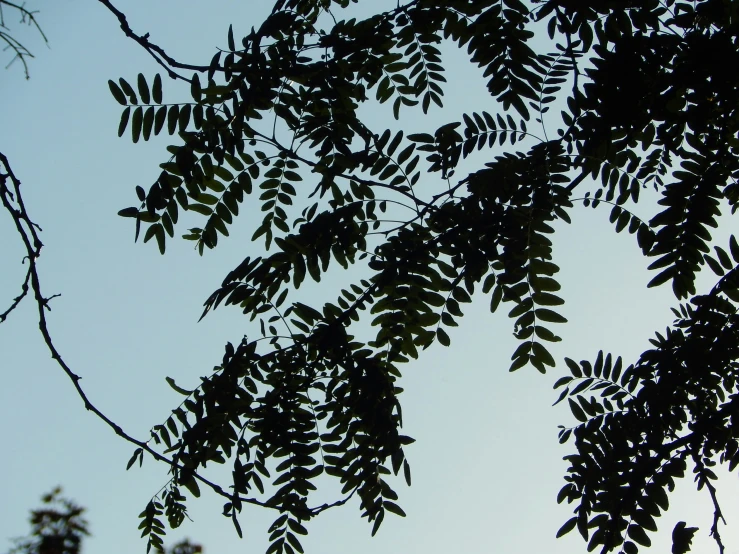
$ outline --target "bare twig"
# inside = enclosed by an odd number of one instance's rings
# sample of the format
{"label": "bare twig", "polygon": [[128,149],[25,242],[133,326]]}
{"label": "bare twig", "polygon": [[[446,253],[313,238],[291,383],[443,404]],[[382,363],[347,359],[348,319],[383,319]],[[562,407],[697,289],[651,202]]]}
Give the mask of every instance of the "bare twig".
{"label": "bare twig", "polygon": [[0,41],[4,42],[5,46],[4,50],[11,50],[14,54],[10,61],[6,66],[6,69],[12,65],[15,61],[20,61],[24,68],[26,79],[30,78],[27,59],[35,57],[27,47],[8,32],[9,28],[5,22],[5,14],[2,7],[4,7],[14,10],[20,15],[20,23],[34,26],[48,47],[48,40],[35,17],[38,12],[29,10],[23,5],[19,5],[8,0],[0,0],[0,30]]}
{"label": "bare twig", "polygon": [[726,521],[723,516],[720,506],[717,499],[716,490],[715,486],[707,479],[704,482],[710,494],[714,508],[713,522],[711,527],[710,534],[713,537],[719,548],[719,554],[724,554],[725,550],[725,546],[722,542],[718,528],[719,520],[726,526]]}
{"label": "bare twig", "polygon": [[126,36],[132,39],[140,45],[153,57],[156,62],[164,68],[172,79],[180,79],[190,82],[190,79],[176,72],[175,69],[182,69],[200,72],[208,71],[209,67],[205,66],[181,63],[170,56],[159,46],[153,43],[149,40],[150,34],[140,35],[134,32],[130,26],[124,13],[119,10],[108,0],[97,0],[104,6],[115,15],[119,22],[121,28]]}
{"label": "bare twig", "polygon": [[4,312],[0,316],[0,323],[4,322],[12,311],[16,308],[27,294],[29,289],[28,284],[30,279],[31,273],[30,268],[26,274],[23,284],[21,288],[21,292],[18,296],[14,298],[9,308]]}

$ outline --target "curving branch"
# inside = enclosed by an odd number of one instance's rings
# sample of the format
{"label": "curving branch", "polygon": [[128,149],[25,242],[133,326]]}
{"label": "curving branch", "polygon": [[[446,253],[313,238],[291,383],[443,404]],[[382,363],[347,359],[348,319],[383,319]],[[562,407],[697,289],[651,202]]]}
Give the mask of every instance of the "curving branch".
{"label": "curving branch", "polygon": [[176,72],[175,69],[188,70],[199,72],[203,72],[208,71],[209,66],[187,64],[179,62],[167,54],[164,49],[149,40],[150,34],[139,35],[133,31],[127,19],[125,14],[118,9],[108,0],[97,0],[104,6],[115,15],[125,35],[136,42],[147,51],[158,64],[164,68],[172,79],[181,79],[191,83],[190,79]]}

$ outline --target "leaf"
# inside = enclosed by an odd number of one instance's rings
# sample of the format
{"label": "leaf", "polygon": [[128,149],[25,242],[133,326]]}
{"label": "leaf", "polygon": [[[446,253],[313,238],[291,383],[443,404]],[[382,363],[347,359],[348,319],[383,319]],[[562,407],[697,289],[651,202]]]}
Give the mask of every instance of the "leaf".
{"label": "leaf", "polygon": [[377,514],[375,520],[374,524],[372,529],[371,536],[375,536],[384,518],[384,509],[380,509]]}
{"label": "leaf", "polygon": [[155,135],[159,134],[163,128],[166,118],[167,113],[167,109],[165,106],[161,106],[156,112],[154,124],[154,129],[153,131]]}
{"label": "leaf", "polygon": [[236,50],[233,32],[233,28],[232,25],[229,25],[228,35],[227,39],[228,45],[229,50],[233,52],[234,51]]}
{"label": "leaf", "polygon": [[410,467],[406,459],[405,461],[404,459],[403,464],[404,477],[408,486],[411,486],[411,474]]}
{"label": "leaf", "polygon": [[190,203],[187,208],[188,211],[193,211],[205,216],[210,216],[212,213],[212,209],[206,205],[200,204]]}
{"label": "leaf", "polygon": [[576,419],[581,422],[587,422],[588,418],[580,406],[570,398],[568,398],[568,402],[570,406],[572,412]]}
{"label": "leaf", "polygon": [[647,288],[651,288],[656,287],[663,284],[672,278],[675,273],[675,267],[669,267],[660,273],[655,277],[647,284]]}
{"label": "leaf", "polygon": [[134,464],[139,456],[143,457],[143,449],[141,448],[137,448],[134,452],[132,456],[129,460],[126,467],[126,470],[129,470]]}
{"label": "leaf", "polygon": [[563,389],[556,401],[551,406],[555,406],[561,402],[569,393],[569,388],[564,388],[566,389]]}
{"label": "leaf", "polygon": [[167,114],[167,118],[168,134],[172,135],[176,132],[179,115],[179,106],[175,104],[175,105],[170,106]]}
{"label": "leaf", "polygon": [[194,101],[199,103],[202,98],[202,91],[200,82],[199,77],[197,73],[195,73],[192,78],[191,83],[190,92],[191,90],[191,95]]}
{"label": "leaf", "polygon": [[197,498],[200,497],[200,490],[197,481],[194,477],[191,477],[185,481],[180,484],[184,485],[188,489],[193,496]]}
{"label": "leaf", "polygon": [[653,516],[649,513],[644,510],[639,509],[635,512],[632,517],[633,521],[643,528],[652,531],[657,531],[657,526]]}
{"label": "leaf", "polygon": [[715,246],[714,249],[720,263],[724,269],[729,270],[733,269],[733,265],[729,256],[723,249],[718,246]]}
{"label": "leaf", "polygon": [[565,357],[565,363],[569,368],[572,374],[576,378],[581,378],[583,375],[579,365],[573,360],[569,358]]}
{"label": "leaf", "polygon": [[138,142],[141,132],[143,120],[143,108],[139,106],[135,109],[133,113],[132,124],[132,140],[135,144]]}
{"label": "leaf", "polygon": [[423,143],[426,144],[433,144],[435,141],[434,137],[429,134],[424,133],[420,134],[412,134],[407,137],[410,141]]}
{"label": "leaf", "polygon": [[191,107],[188,103],[180,109],[178,119],[178,124],[179,132],[184,132],[187,128],[189,124],[190,120],[191,112]]}
{"label": "leaf", "polygon": [[734,262],[739,264],[739,245],[734,235],[730,236],[730,251]]}
{"label": "leaf", "polygon": [[109,89],[117,102],[125,107],[128,103],[125,96],[123,92],[113,80],[108,80]]}
{"label": "leaf", "polygon": [[181,394],[185,396],[187,396],[191,395],[194,391],[183,389],[185,388],[180,387],[175,383],[174,379],[170,377],[166,377],[165,379],[166,381],[172,389]]}
{"label": "leaf", "polygon": [[532,342],[531,347],[532,356],[538,360],[543,364],[552,367],[556,365],[553,358],[549,352],[541,343],[537,342]]}
{"label": "leaf", "polygon": [[559,538],[567,534],[575,528],[578,518],[576,517],[572,517],[559,529],[556,535],[556,538]]}
{"label": "leaf", "polygon": [[165,231],[162,224],[158,223],[151,226],[150,229],[154,229],[154,235],[161,255],[165,254]]}
{"label": "leaf", "polygon": [[672,554],[686,554],[691,550],[692,542],[695,534],[698,529],[697,527],[686,527],[686,522],[680,521],[675,526],[672,533]]}
{"label": "leaf", "polygon": [[718,276],[722,276],[726,273],[719,263],[709,255],[704,255],[704,259],[707,264],[714,273]]}
{"label": "leaf", "polygon": [[119,82],[122,92],[128,97],[129,103],[134,104],[134,105],[138,104],[138,100],[136,95],[133,89],[130,84],[126,81],[120,77]]}
{"label": "leaf", "polygon": [[406,513],[396,504],[392,502],[388,501],[384,501],[382,506],[390,512],[402,517],[406,517]]}
{"label": "leaf", "polygon": [[293,533],[287,531],[286,536],[289,544],[293,547],[300,553],[303,554],[304,551],[302,546],[297,538]]}
{"label": "leaf", "polygon": [[493,290],[493,293],[491,297],[490,308],[491,313],[495,312],[500,304],[503,296],[503,288],[498,283]]}
{"label": "leaf", "polygon": [[158,72],[155,76],[152,88],[152,94],[154,103],[158,104],[162,104],[162,81],[161,76]]}
{"label": "leaf", "polygon": [[150,95],[148,86],[146,82],[145,78],[142,73],[139,73],[137,81],[138,89],[141,100],[145,104],[150,104]]}
{"label": "leaf", "polygon": [[239,522],[236,516],[236,511],[234,510],[231,515],[231,519],[239,538],[243,538],[243,533]]}
{"label": "leaf", "polygon": [[575,387],[573,387],[570,394],[573,396],[578,394],[584,391],[590,387],[594,382],[593,378],[582,379]]}
{"label": "leaf", "polygon": [[392,156],[397,148],[401,142],[403,137],[403,132],[401,129],[395,136],[387,147],[386,152],[388,156]]}
{"label": "leaf", "polygon": [[525,353],[514,358],[512,363],[509,368],[509,372],[513,372],[525,366],[529,363],[530,359],[529,354]]}
{"label": "leaf", "polygon": [[632,523],[628,529],[628,536],[632,539],[638,544],[647,547],[651,546],[651,541],[642,527],[636,524]]}
{"label": "leaf", "polygon": [[120,121],[118,129],[118,137],[122,137],[125,132],[129,119],[131,111],[131,107],[126,107],[122,112]]}
{"label": "leaf", "polygon": [[129,207],[121,210],[118,213],[119,216],[124,217],[133,218],[137,218],[139,212],[137,208],[133,207]]}
{"label": "leaf", "polygon": [[602,373],[604,361],[604,357],[602,349],[600,350],[597,355],[595,365],[593,370],[595,377],[600,377]]}
{"label": "leaf", "polygon": [[564,300],[557,296],[553,294],[544,292],[537,292],[532,295],[533,300],[537,305],[548,306],[553,306],[560,305],[564,304]]}
{"label": "leaf", "polygon": [[549,309],[543,308],[538,308],[534,310],[534,314],[536,318],[542,321],[558,323],[566,323],[568,319]]}
{"label": "leaf", "polygon": [[143,137],[145,141],[149,140],[153,128],[154,120],[154,107],[150,106],[145,110],[143,118],[143,126],[142,124]]}
{"label": "leaf", "polygon": [[301,535],[307,535],[308,533],[307,529],[303,526],[297,521],[289,518],[287,522],[290,529],[294,532]]}

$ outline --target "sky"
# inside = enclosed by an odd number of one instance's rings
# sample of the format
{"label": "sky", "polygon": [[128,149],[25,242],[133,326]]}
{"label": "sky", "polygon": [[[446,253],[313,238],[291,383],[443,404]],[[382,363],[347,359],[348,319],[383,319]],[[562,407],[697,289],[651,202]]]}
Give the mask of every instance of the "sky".
{"label": "sky", "polygon": [[[229,237],[201,258],[187,241],[170,239],[165,257],[151,244],[135,244],[132,224],[115,213],[135,203],[134,186],[150,186],[166,156],[167,138],[132,144],[128,136],[116,137],[121,108],[108,92],[107,80],[123,77],[132,83],[140,71],[150,79],[160,69],[139,46],[124,36],[111,13],[92,0],[38,0],[39,19],[50,42],[49,49],[28,29],[22,35],[34,53],[27,82],[18,63],[0,73],[0,148],[23,183],[26,206],[43,231],[44,250],[39,265],[45,294],[62,294],[53,301],[48,323],[57,348],[76,373],[92,402],[133,436],[145,438],[153,425],[163,422],[181,398],[164,382],[167,375],[188,389],[220,362],[225,341],[237,341],[252,328],[237,309],[219,309],[198,323],[203,302],[231,268],[262,247],[249,242],[259,207],[247,207]],[[507,370],[516,343],[505,311],[489,314],[489,299],[479,294],[456,329],[450,329],[451,348],[435,345],[402,370],[404,432],[418,441],[406,450],[412,468],[413,486],[396,483],[407,518],[387,517],[374,539],[355,502],[325,513],[310,523],[305,552],[326,554],[422,551],[427,554],[472,551],[567,554],[587,551],[577,532],[555,540],[556,530],[570,517],[571,507],[556,504],[571,447],[557,443],[557,425],[574,422],[566,407],[553,407],[552,383],[566,371],[562,357],[593,360],[600,348],[634,362],[655,331],[662,331],[673,320],[668,308],[675,304],[668,286],[647,291],[649,272],[632,235],[613,233],[606,210],[574,209],[572,225],[559,225],[554,240],[567,324],[556,329],[564,340],[550,349],[560,365],[543,376],[530,367],[511,374]],[[28,510],[39,505],[40,496],[60,483],[68,496],[87,507],[93,536],[85,544],[85,553],[127,554],[145,551],[145,541],[139,538],[137,515],[167,480],[166,467],[146,458],[143,468],[124,469],[133,449],[85,409],[62,370],[52,362],[38,332],[34,305],[26,300],[0,329],[0,410],[0,553],[11,546],[10,538],[26,533]],[[218,46],[224,47],[230,22],[238,38],[260,23],[271,4],[246,0],[148,0],[119,1],[133,28],[166,49],[175,59],[206,64]],[[186,536],[204,545],[208,554],[264,553],[272,513],[246,508],[240,519],[246,537],[239,540],[229,520],[220,515],[222,500],[206,491],[200,499],[188,502],[192,520],[166,536],[167,545]],[[450,50],[446,109],[433,109],[426,118],[416,113],[401,121],[405,130],[431,130],[443,122],[456,120],[473,105],[492,112],[500,108],[487,98],[478,72]],[[668,552],[671,529],[679,519],[701,528],[693,544],[695,553],[718,550],[708,535],[713,510],[706,492],[696,493],[690,477],[680,482],[649,551]],[[16,294],[24,276],[21,246],[8,216],[0,215],[0,305],[4,307]],[[718,495],[730,526],[721,529],[728,554],[739,553],[739,512],[736,476],[722,476]],[[368,115],[397,128],[388,106],[370,108]],[[165,79],[165,100],[186,99],[180,86]],[[337,272],[324,282],[331,289],[358,277]],[[711,276],[699,279],[699,289],[711,286]],[[727,234],[723,228],[715,238],[725,246]]]}

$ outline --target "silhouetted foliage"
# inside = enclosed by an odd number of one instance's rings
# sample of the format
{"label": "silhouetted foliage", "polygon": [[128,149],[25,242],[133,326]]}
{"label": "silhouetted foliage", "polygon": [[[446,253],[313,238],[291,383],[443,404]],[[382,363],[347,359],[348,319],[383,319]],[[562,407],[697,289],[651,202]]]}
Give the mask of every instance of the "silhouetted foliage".
{"label": "silhouetted foliage", "polygon": [[43,507],[32,511],[30,518],[31,530],[26,538],[16,539],[16,546],[9,552],[13,554],[80,554],[82,539],[89,534],[87,521],[83,517],[85,509],[66,499],[61,496],[61,488],[57,487],[51,492],[42,497]]}
{"label": "silhouetted foliage", "polygon": [[[150,547],[161,547],[164,524],[177,528],[186,516],[186,492],[198,497],[203,483],[225,498],[224,512],[241,535],[238,516],[246,503],[276,510],[267,554],[300,551],[306,521],[356,495],[374,535],[387,513],[405,515],[385,475],[402,472],[409,486],[412,474],[403,448],[414,440],[401,433],[400,368],[435,342],[451,345],[446,329],[457,325],[465,304],[485,296],[493,312],[506,305],[519,343],[509,370],[531,366],[542,372],[557,365],[546,345],[560,340],[553,326],[564,322],[551,234],[575,209],[596,208],[619,233],[627,230],[655,273],[647,287],[670,285],[678,302],[673,322],[633,364],[600,350],[593,361],[564,359],[570,374],[556,382],[578,423],[561,429],[560,441],[574,447],[558,501],[574,504],[574,516],[559,529],[560,536],[576,528],[592,550],[632,553],[649,544],[676,480],[690,471],[716,508],[712,533],[722,553],[714,466],[724,462],[732,472],[739,461],[739,363],[739,243],[712,247],[710,230],[738,207],[739,101],[739,1],[411,0],[361,20],[353,17],[349,0],[279,0],[263,23],[241,39],[231,30],[207,67],[180,63],[130,28],[123,13],[101,0],[117,17],[124,32],[147,50],[172,78],[189,82],[189,98],[176,86],[167,92],[160,74],[108,82],[122,110],[118,132],[137,142],[165,133],[176,138],[151,185],[135,187],[139,204],[119,212],[134,221],[136,238],[155,242],[162,254],[181,219],[196,223],[183,235],[202,254],[222,242],[247,201],[259,204],[263,217],[253,228],[253,250],[206,300],[203,316],[220,305],[235,305],[255,324],[248,337],[226,347],[222,362],[191,391],[167,380],[185,399],[151,434],[159,449],[115,430],[137,446],[128,467],[148,454],[171,465],[171,480],[140,515]],[[462,87],[444,65],[444,50],[461,48],[486,80],[490,106],[432,129],[396,130],[406,111],[441,108],[447,81]],[[318,283],[330,267],[352,269],[335,300],[308,305],[295,297],[307,277]],[[323,476],[339,479],[343,496],[331,504],[310,504]],[[232,465],[232,482],[215,484],[202,474],[208,463]],[[688,552],[694,531],[682,522],[673,530],[674,552]],[[388,106],[387,128],[359,110],[367,103]],[[712,290],[697,291],[695,277],[705,266],[718,277]],[[373,332],[356,323],[371,318]]]}
{"label": "silhouetted foliage", "polygon": [[[591,550],[634,552],[647,545],[676,480],[689,468],[716,503],[713,466],[720,460],[733,469],[739,461],[737,414],[737,316],[739,247],[735,239],[711,252],[709,227],[717,227],[722,205],[733,213],[739,200],[737,148],[739,79],[736,73],[739,3],[724,0],[619,2],[414,0],[362,20],[340,18],[349,1],[281,0],[260,27],[238,41],[229,30],[226,47],[189,79],[191,99],[165,102],[161,78],[109,81],[112,96],[124,107],[118,134],[130,127],[133,142],[165,132],[179,137],[153,186],[136,188],[141,205],[120,211],[145,227],[144,243],[154,238],[162,254],[183,213],[203,221],[184,235],[201,253],[219,244],[246,201],[259,202],[264,215],[251,240],[263,241],[268,254],[247,257],[206,301],[204,315],[221,304],[237,306],[260,326],[257,335],[228,346],[221,365],[193,391],[179,389],[187,398],[153,434],[173,455],[171,488],[146,516],[181,513],[181,486],[198,495],[195,474],[209,462],[234,464],[224,514],[234,519],[246,500],[278,509],[269,552],[301,550],[294,531],[325,507],[308,505],[321,473],[340,479],[345,495],[357,494],[375,533],[387,512],[404,515],[383,475],[401,471],[410,479],[396,382],[401,366],[436,341],[450,345],[445,328],[454,325],[474,293],[489,295],[492,312],[507,303],[519,341],[510,369],[555,367],[546,343],[558,341],[552,325],[565,322],[550,237],[555,221],[568,221],[576,203],[603,210],[617,232],[628,231],[657,273],[647,286],[670,284],[678,301],[673,325],[632,365],[601,351],[594,362],[565,360],[572,374],[557,381],[579,424],[561,430],[561,442],[574,438],[574,451],[559,500],[575,504],[575,515],[560,529],[560,536],[577,527]],[[428,132],[393,132],[361,117],[358,108],[366,102],[389,103],[395,120],[408,110],[442,105],[448,73],[443,64],[443,48],[462,47],[487,80],[491,111],[472,112]],[[317,283],[332,263],[366,272],[366,278],[348,283],[333,302],[311,306],[290,299],[308,274]],[[698,294],[694,277],[705,264],[719,277],[714,289]],[[458,165],[474,153],[495,150],[480,168],[457,177]],[[651,218],[637,217],[631,209],[644,197],[659,200]],[[376,335],[357,338],[352,325],[370,313]],[[525,143],[525,152],[498,153],[498,147]],[[689,540],[676,528],[677,550],[688,551]],[[558,99],[566,102],[559,118],[547,112]],[[713,533],[721,549],[716,517]]]}

